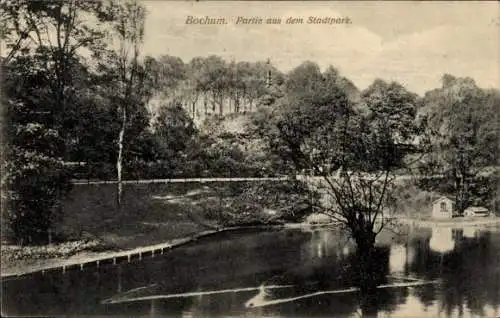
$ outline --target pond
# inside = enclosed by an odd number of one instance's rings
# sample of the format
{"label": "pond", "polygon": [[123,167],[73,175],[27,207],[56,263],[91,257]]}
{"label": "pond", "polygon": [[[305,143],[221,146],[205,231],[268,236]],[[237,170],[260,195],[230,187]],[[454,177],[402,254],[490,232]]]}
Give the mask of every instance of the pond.
{"label": "pond", "polygon": [[411,228],[405,236],[382,235],[376,251],[376,261],[373,265],[379,280],[379,286],[368,294],[359,290],[355,282],[356,270],[355,244],[337,229],[320,229],[250,230],[221,233],[174,249],[161,255],[92,268],[34,274],[5,280],[2,285],[2,312],[9,315],[71,315],[178,317],[358,317],[362,316],[423,317],[500,317],[500,231],[474,228]]}

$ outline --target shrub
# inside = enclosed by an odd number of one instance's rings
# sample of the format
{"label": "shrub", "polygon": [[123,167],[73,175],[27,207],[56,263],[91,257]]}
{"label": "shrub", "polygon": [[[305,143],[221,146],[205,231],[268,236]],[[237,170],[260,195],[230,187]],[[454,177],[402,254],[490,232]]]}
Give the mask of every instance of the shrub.
{"label": "shrub", "polygon": [[39,124],[29,124],[24,126],[19,126],[15,135],[18,140],[28,140],[32,143],[22,147],[11,144],[7,151],[3,169],[5,178],[4,183],[5,195],[3,199],[6,204],[3,217],[6,225],[8,227],[7,238],[20,244],[31,244],[48,242],[52,224],[60,215],[62,199],[70,187],[68,174],[62,159],[55,157],[54,150],[50,146],[57,145],[58,133]]}

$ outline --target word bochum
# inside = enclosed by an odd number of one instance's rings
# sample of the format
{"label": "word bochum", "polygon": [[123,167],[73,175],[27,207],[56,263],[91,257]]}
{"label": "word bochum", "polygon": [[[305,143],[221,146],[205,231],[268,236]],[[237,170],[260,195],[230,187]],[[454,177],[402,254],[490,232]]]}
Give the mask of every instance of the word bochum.
{"label": "word bochum", "polygon": [[228,24],[228,22],[225,18],[221,17],[211,17],[207,16],[201,17],[187,16],[186,19],[185,24],[197,24],[201,25],[212,24]]}

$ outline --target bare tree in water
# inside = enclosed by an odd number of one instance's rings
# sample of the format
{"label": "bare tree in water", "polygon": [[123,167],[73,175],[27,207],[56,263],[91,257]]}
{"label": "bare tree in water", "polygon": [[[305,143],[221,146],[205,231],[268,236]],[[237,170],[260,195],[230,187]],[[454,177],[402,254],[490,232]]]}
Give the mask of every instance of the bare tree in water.
{"label": "bare tree in water", "polygon": [[418,100],[416,95],[407,91],[398,83],[388,83],[378,80],[355,98],[349,97],[349,82],[338,74],[333,67],[322,73],[315,64],[307,62],[288,73],[288,83],[289,89],[285,96],[274,105],[273,115],[262,135],[266,137],[272,149],[293,162],[296,171],[304,171],[315,177],[304,177],[312,190],[320,193],[322,199],[313,204],[317,212],[325,214],[344,225],[357,244],[359,255],[363,257],[370,257],[375,242],[375,238],[389,222],[386,213],[389,201],[394,188],[395,174],[405,168],[407,154],[413,150],[412,143],[418,131],[415,118]]}

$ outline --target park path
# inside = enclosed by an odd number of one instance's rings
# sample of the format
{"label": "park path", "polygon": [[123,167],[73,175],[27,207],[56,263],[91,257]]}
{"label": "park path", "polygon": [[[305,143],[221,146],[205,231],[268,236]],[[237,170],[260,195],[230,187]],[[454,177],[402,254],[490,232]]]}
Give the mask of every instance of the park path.
{"label": "park path", "polygon": [[[171,183],[188,183],[197,182],[201,183],[218,182],[250,182],[273,181],[288,181],[299,180],[308,181],[316,183],[324,183],[324,177],[322,176],[294,175],[296,176],[266,177],[243,177],[221,178],[180,178],[158,179],[148,179],[126,180],[121,181],[124,184],[138,184]],[[83,185],[116,184],[118,180],[99,180],[95,181],[89,180],[77,180],[75,179],[71,181],[73,185]],[[395,179],[402,180],[420,178],[412,175],[398,175]],[[434,175],[432,176],[426,176],[425,178],[443,177],[441,175]],[[328,177],[328,179],[336,179],[340,177],[333,175]]]}
{"label": "park path", "polygon": [[[142,184],[165,183],[186,183],[197,182],[201,183],[214,182],[232,182],[263,181],[283,181],[294,180],[294,179],[286,176],[284,177],[274,177],[254,178],[250,177],[236,178],[186,178],[164,179],[149,179],[127,180],[122,181],[123,184]],[[106,184],[115,184],[118,182],[115,180],[102,181],[80,180],[72,180],[72,185],[85,185],[89,184],[93,185]]]}

